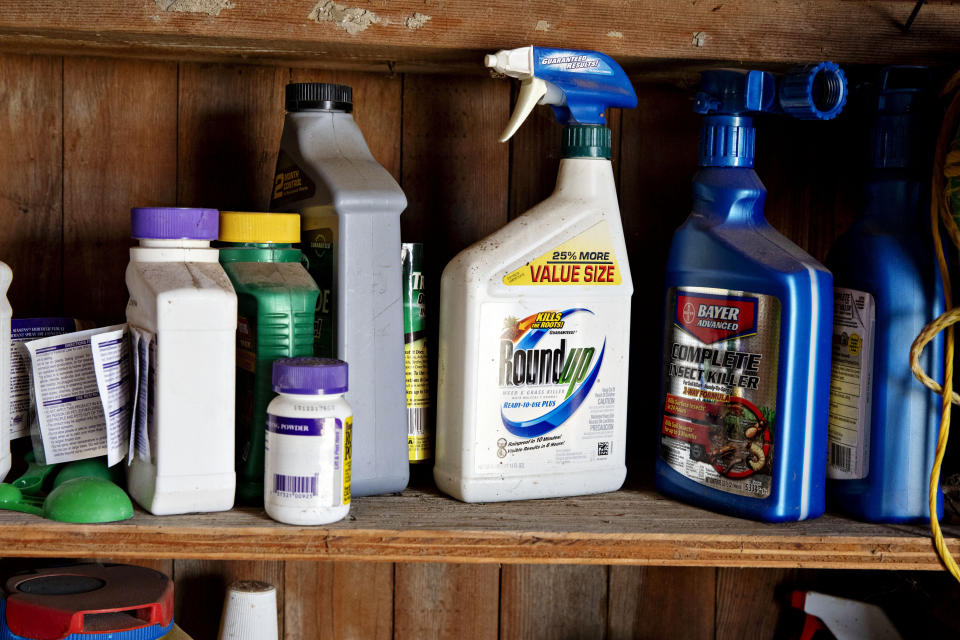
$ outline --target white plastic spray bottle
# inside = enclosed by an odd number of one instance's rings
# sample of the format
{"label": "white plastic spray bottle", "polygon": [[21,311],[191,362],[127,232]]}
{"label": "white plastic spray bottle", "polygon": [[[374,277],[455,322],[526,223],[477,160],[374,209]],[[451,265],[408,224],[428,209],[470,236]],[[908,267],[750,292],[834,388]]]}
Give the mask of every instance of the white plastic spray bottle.
{"label": "white plastic spray bottle", "polygon": [[9,443],[9,438],[11,426],[10,414],[11,322],[12,310],[6,295],[12,279],[12,270],[5,264],[0,261],[0,481],[4,480],[11,467],[11,459]]}
{"label": "white plastic spray bottle", "polygon": [[522,81],[518,102],[500,141],[510,138],[537,104],[550,104],[563,127],[563,152],[556,189],[550,197],[487,238],[464,250],[447,265],[441,281],[436,481],[441,490],[468,503],[580,495],[615,490],[624,482],[628,356],[632,285],[610,157],[611,134],[603,114],[607,107],[635,107],[637,98],[625,73],[612,59],[598,52],[525,47],[486,56],[485,65]]}

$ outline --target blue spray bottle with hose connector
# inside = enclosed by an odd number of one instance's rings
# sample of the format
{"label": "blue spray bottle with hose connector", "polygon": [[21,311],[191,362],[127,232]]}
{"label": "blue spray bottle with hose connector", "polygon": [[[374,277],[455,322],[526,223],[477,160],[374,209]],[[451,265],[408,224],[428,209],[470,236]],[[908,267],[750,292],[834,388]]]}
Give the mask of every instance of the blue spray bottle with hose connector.
{"label": "blue spray bottle with hose connector", "polygon": [[626,414],[630,301],[633,290],[610,159],[611,135],[604,114],[607,107],[634,107],[637,101],[629,80],[615,61],[598,52],[526,47],[487,55],[486,66],[522,81],[516,108],[500,140],[507,141],[537,104],[550,104],[563,127],[562,155],[555,193],[493,234],[461,252],[446,266],[441,279],[437,434],[434,476],[440,490],[469,503],[578,495],[615,490],[625,481]]}
{"label": "blue spray bottle with hose connector", "polygon": [[[835,305],[831,402],[828,459],[828,494],[832,505],[855,517],[874,522],[903,522],[929,519],[928,485],[935,455],[942,399],[915,379],[909,367],[909,352],[916,335],[945,310],[943,287],[930,237],[928,177],[933,138],[929,125],[933,99],[931,72],[923,67],[889,67],[881,70],[879,82],[864,84],[872,115],[870,134],[870,173],[865,187],[862,215],[835,243],[826,260],[835,277]],[[940,333],[921,353],[921,366],[934,380],[943,381],[944,339]],[[938,491],[938,515],[942,515],[943,495]]]}
{"label": "blue spray bottle with hose connector", "polygon": [[770,226],[763,214],[766,192],[754,170],[754,113],[778,112],[801,119],[823,120],[835,117],[846,102],[846,78],[837,65],[826,61],[779,77],[763,71],[717,70],[704,71],[694,110],[704,115],[700,144],[700,168],[693,181],[693,211],[673,237],[667,268],[662,387],[659,415],[656,484],[660,492],[708,509],[762,521],[791,521],[817,517],[824,512],[827,414],[830,376],[830,345],[833,299],[831,274],[821,264]]}

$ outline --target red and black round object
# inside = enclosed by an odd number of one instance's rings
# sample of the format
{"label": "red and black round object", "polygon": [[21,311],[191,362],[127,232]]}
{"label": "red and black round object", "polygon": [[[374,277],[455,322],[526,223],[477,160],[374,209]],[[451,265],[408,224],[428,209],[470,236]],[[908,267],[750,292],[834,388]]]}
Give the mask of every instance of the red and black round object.
{"label": "red and black round object", "polygon": [[[74,634],[91,634],[91,640],[98,634],[121,633],[156,626],[158,638],[169,631],[173,621],[173,582],[164,574],[148,568],[125,565],[82,564],[72,566],[39,570],[10,578],[6,583],[5,622],[7,628],[15,635],[33,640],[60,640]],[[147,638],[142,634],[135,634],[140,638]]]}

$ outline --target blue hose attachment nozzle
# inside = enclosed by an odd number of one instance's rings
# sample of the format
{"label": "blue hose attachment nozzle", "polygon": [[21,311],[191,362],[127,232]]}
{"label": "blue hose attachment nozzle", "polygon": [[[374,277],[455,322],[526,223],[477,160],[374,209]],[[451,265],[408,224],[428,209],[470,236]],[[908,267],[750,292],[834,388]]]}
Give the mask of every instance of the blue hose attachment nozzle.
{"label": "blue hose attachment nozzle", "polygon": [[846,102],[848,81],[839,66],[829,60],[796,69],[778,78],[769,72],[757,70],[734,70],[726,69],[705,71],[701,75],[701,86],[695,98],[694,111],[705,116],[701,134],[700,153],[700,166],[741,167],[753,167],[755,134],[751,113],[780,113],[804,120],[831,120],[841,112]]}

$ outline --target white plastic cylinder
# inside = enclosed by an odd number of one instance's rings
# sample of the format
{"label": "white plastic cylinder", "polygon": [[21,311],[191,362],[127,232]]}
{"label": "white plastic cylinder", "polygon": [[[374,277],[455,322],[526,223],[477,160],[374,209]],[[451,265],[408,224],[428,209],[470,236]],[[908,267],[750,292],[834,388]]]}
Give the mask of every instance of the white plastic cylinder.
{"label": "white plastic cylinder", "polygon": [[218,640],[278,640],[276,588],[268,583],[256,581],[238,581],[231,585],[226,596]]}
{"label": "white plastic cylinder", "polygon": [[[350,456],[352,429],[352,411],[343,393],[310,395],[281,393],[267,407],[268,421],[266,439],[264,484],[264,502],[267,515],[280,522],[298,525],[321,525],[341,520],[348,514],[350,507]],[[302,435],[285,435],[278,432],[277,423],[299,424],[312,432]],[[277,486],[281,481],[286,486]]]}
{"label": "white plastic cylinder", "polygon": [[9,444],[9,438],[11,426],[9,402],[10,398],[10,376],[11,322],[12,310],[6,295],[12,279],[12,270],[5,264],[0,261],[0,481],[4,480],[11,467],[11,460]]}

